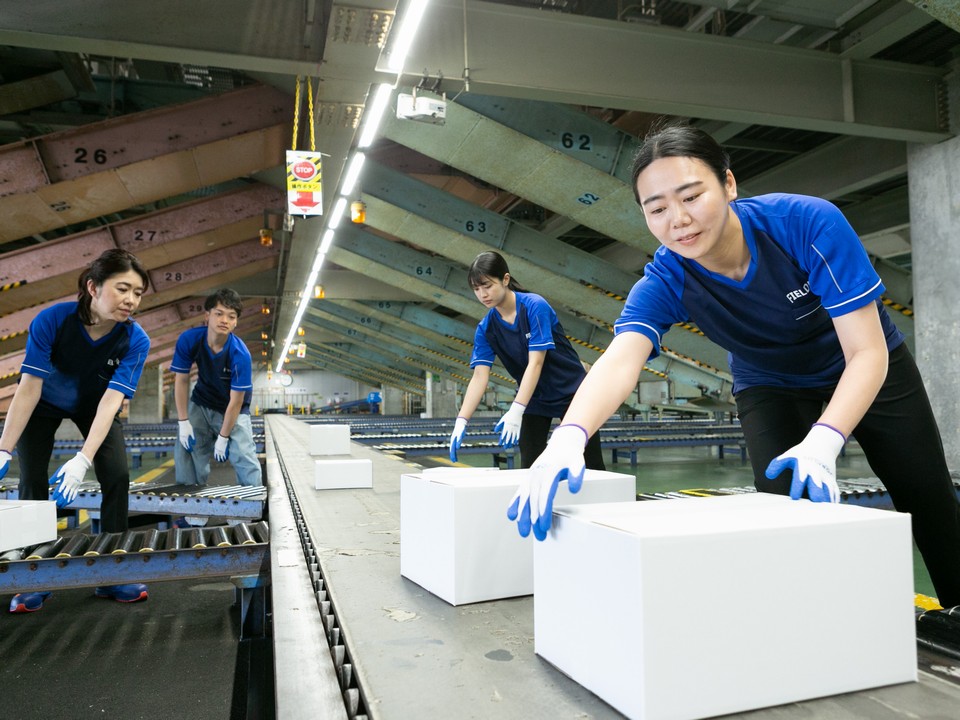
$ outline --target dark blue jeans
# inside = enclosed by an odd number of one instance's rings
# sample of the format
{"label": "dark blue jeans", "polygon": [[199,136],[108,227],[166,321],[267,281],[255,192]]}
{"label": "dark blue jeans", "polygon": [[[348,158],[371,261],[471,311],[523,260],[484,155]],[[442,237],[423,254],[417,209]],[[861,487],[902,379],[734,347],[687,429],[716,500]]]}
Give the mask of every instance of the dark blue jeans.
{"label": "dark blue jeans", "polygon": [[[853,432],[871,468],[887,489],[897,511],[911,513],[913,534],[943,607],[960,605],[960,507],[946,462],[939,430],[914,359],[904,344],[890,352],[888,375],[877,397]],[[736,401],[754,473],[756,488],[760,491],[789,495],[791,473],[785,472],[773,480],[766,479],[765,470],[772,459],[802,441],[832,395],[835,387],[795,388],[763,386],[749,388],[737,394]]]}

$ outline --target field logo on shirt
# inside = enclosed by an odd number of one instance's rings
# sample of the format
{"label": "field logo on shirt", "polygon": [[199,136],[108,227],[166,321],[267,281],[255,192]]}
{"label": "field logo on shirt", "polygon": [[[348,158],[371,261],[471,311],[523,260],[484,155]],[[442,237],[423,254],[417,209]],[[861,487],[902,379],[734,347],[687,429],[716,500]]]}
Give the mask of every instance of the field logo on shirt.
{"label": "field logo on shirt", "polygon": [[525,334],[525,339],[529,340],[531,337],[531,332],[530,334],[529,332]]}
{"label": "field logo on shirt", "polygon": [[118,367],[121,363],[121,358],[111,358],[107,359],[106,363],[107,367]]}
{"label": "field logo on shirt", "polygon": [[809,294],[810,290],[809,283],[805,283],[803,287],[799,289],[786,293],[786,297],[791,304],[797,300],[802,298]]}

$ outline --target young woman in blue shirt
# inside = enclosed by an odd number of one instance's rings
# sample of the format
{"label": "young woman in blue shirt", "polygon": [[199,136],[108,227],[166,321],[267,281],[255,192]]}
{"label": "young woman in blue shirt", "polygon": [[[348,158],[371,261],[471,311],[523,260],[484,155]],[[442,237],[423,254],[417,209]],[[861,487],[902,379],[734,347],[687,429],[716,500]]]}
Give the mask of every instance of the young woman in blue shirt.
{"label": "young woman in blue shirt", "polygon": [[[489,310],[476,329],[471,364],[473,374],[466,390],[450,441],[450,458],[454,463],[469,420],[480,403],[489,383],[490,369],[497,357],[519,385],[513,403],[493,430],[500,435],[501,445],[507,448],[519,445],[522,468],[528,468],[545,447],[552,419],[562,417],[587,372],[564,332],[555,312],[544,298],[521,287],[510,273],[505,259],[495,251],[479,253],[469,267],[468,281],[477,298]],[[604,470],[599,434],[594,433],[585,445],[586,468]]]}
{"label": "young woman in blue shirt", "polygon": [[838,209],[824,199],[779,193],[740,200],[727,154],[708,134],[689,126],[667,126],[652,131],[638,152],[633,167],[634,194],[650,230],[662,245],[631,292],[615,328],[615,338],[585,380],[543,454],[537,459],[529,489],[508,512],[524,536],[532,530],[542,540],[550,526],[552,500],[558,480],[569,479],[578,488],[583,466],[582,445],[631,391],[645,362],[658,354],[662,337],[674,322],[693,321],[710,339],[727,349],[734,382],[733,390],[759,490],[819,501],[839,501],[835,462],[846,440],[853,435],[899,511],[912,513],[914,534],[942,606],[960,605],[960,507],[949,474],[936,422],[914,359],[880,301],[883,286],[855,232]]}

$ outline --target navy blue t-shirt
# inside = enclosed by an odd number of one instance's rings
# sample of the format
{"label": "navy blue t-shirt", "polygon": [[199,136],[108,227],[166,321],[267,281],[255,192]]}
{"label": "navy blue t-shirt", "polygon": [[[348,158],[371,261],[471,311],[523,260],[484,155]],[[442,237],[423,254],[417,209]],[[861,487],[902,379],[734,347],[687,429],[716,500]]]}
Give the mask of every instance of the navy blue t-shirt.
{"label": "navy blue t-shirt", "polygon": [[198,369],[197,381],[191,397],[196,404],[224,414],[229,403],[231,390],[245,392],[241,413],[248,414],[252,393],[252,363],[250,353],[242,341],[231,333],[227,342],[219,353],[214,354],[207,342],[207,327],[190,328],[178,337],[170,371],[188,375],[194,362]]}
{"label": "navy blue t-shirt", "polygon": [[496,356],[519,385],[528,364],[530,351],[547,351],[538,383],[525,411],[532,414],[553,417],[562,416],[580,385],[586,373],[575,351],[566,336],[556,314],[544,298],[536,294],[516,292],[517,313],[513,323],[506,323],[496,308],[491,308],[477,326],[470,366],[484,365],[491,366]]}
{"label": "navy blue t-shirt", "polygon": [[149,351],[150,341],[142,327],[134,321],[119,323],[104,337],[92,341],[79,316],[77,302],[64,302],[52,306],[40,312],[31,323],[21,372],[43,378],[41,397],[35,411],[41,417],[94,417],[103,394],[109,388],[119,391],[127,398],[133,397]]}
{"label": "navy blue t-shirt", "polygon": [[661,246],[631,291],[614,332],[641,332],[653,342],[652,358],[658,355],[662,337],[674,323],[694,321],[706,336],[728,351],[735,393],[750,386],[818,387],[835,384],[846,365],[832,320],[874,302],[877,306],[889,350],[901,345],[904,338],[878,299],[885,290],[857,235],[837,207],[825,200],[801,195],[773,194],[735,201],[731,205],[741,223],[752,260],[746,275],[740,282],[710,271]]}

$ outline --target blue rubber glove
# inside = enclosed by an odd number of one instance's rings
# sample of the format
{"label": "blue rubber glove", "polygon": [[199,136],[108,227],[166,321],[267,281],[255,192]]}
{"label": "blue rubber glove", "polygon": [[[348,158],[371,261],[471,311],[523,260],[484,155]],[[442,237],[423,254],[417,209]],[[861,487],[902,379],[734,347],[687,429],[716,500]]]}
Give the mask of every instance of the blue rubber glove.
{"label": "blue rubber glove", "polygon": [[79,487],[92,463],[82,452],[78,452],[73,458],[58,468],[58,469],[50,479],[49,484],[56,484],[52,497],[58,507],[65,507],[69,505],[75,500]]}
{"label": "blue rubber glove", "polygon": [[518,402],[514,401],[498,423],[494,428],[494,432],[500,432],[500,445],[507,449],[511,448],[517,445],[519,440],[522,417],[526,406]]}
{"label": "blue rubber glove", "polygon": [[588,438],[585,429],[575,424],[559,426],[553,433],[544,451],[537,459],[529,470],[514,496],[507,512],[508,519],[517,521],[519,534],[526,538],[532,529],[537,540],[545,540],[552,521],[552,509],[559,482],[567,479],[569,492],[575,493],[580,490],[585,472],[584,449]]}
{"label": "blue rubber glove", "polygon": [[9,468],[9,465],[12,458],[12,454],[8,451],[4,450],[0,450],[0,479],[2,479],[6,474]]}
{"label": "blue rubber glove", "polygon": [[228,459],[229,453],[229,442],[230,438],[218,434],[214,449],[214,458],[219,462],[224,462]]}
{"label": "blue rubber glove", "polygon": [[192,452],[195,445],[195,437],[192,425],[188,419],[186,420],[178,420],[179,443],[185,448],[187,452]]}
{"label": "blue rubber glove", "polygon": [[846,440],[842,433],[828,425],[817,422],[811,429],[803,441],[771,461],[765,473],[767,478],[774,479],[787,469],[792,469],[793,473],[790,492],[790,497],[795,500],[800,499],[806,488],[809,499],[814,502],[839,502],[839,490],[836,479],[836,460]]}
{"label": "blue rubber glove", "polygon": [[451,462],[458,462],[458,451],[462,443],[466,428],[468,423],[467,419],[457,416],[454,428],[450,438],[449,455]]}

